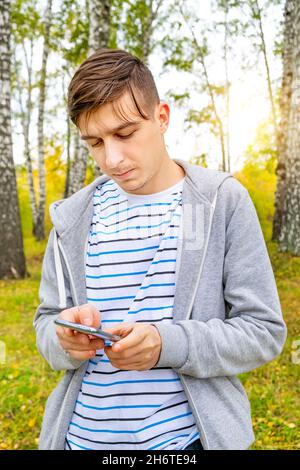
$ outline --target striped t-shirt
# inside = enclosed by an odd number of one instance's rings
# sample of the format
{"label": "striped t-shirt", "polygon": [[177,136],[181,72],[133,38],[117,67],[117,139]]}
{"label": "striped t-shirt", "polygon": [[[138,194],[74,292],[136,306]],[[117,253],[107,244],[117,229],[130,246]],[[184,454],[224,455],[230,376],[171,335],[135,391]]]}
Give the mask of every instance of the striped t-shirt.
{"label": "striped t-shirt", "polygon": [[[164,191],[149,195],[134,195],[126,193],[112,179],[97,187],[94,193],[94,211],[86,255],[86,285],[88,302],[94,304],[101,313],[101,323],[104,328],[123,322],[172,322],[172,315],[176,281],[175,275],[177,246],[182,212],[182,181]],[[102,349],[98,351],[94,358],[90,359],[77,400],[66,438],[65,449],[117,450],[162,449],[183,449],[200,437],[178,374],[170,367],[157,367],[144,371],[131,371],[115,369]]]}

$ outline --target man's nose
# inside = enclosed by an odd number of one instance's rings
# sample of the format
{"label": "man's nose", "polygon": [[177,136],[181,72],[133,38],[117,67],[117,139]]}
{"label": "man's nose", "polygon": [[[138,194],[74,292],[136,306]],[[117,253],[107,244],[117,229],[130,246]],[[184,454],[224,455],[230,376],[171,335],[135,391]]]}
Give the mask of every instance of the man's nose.
{"label": "man's nose", "polygon": [[124,158],[122,153],[120,147],[117,142],[111,142],[111,141],[105,144],[105,156],[106,166],[108,169],[112,169],[119,168],[120,164],[123,162]]}

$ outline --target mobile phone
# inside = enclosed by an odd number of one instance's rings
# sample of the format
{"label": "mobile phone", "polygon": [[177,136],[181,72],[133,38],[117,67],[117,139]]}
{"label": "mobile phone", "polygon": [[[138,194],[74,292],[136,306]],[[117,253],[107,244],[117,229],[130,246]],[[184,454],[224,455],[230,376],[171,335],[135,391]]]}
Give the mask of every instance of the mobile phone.
{"label": "mobile phone", "polygon": [[110,333],[103,331],[100,327],[99,329],[81,324],[72,322],[66,320],[60,319],[59,320],[58,318],[54,320],[54,323],[60,326],[72,329],[73,330],[86,334],[95,336],[105,340],[114,342],[118,341],[122,338],[117,335],[114,335]]}

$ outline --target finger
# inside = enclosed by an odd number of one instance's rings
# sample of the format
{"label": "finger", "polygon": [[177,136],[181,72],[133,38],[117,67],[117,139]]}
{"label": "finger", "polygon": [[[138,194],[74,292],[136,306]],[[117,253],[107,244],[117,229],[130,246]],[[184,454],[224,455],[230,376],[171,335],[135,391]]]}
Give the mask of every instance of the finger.
{"label": "finger", "polygon": [[[85,304],[80,306],[75,306],[65,310],[60,313],[59,318],[73,322],[87,325],[88,326],[92,326],[99,329],[100,323],[101,318],[100,313],[94,305],[89,304]],[[71,333],[74,331],[70,329]]]}
{"label": "finger", "polygon": [[[144,330],[139,328],[140,327],[135,327],[132,325],[129,326],[131,327],[127,326],[124,330],[120,330],[120,335],[122,339],[118,341],[113,343],[112,347],[112,351],[115,352],[120,352],[129,349],[138,345],[143,341],[146,335]],[[122,337],[126,331],[127,335],[124,338]]]}
{"label": "finger", "polygon": [[88,344],[89,339],[88,339],[87,335],[76,332],[77,334],[75,335],[73,330],[71,330],[68,328],[58,327],[56,333],[57,331],[57,335],[61,341],[69,342],[72,344],[82,343],[83,344]]}
{"label": "finger", "polygon": [[96,328],[100,328],[100,314],[96,307],[93,305],[89,304],[85,304],[78,307],[76,313],[76,321],[82,324]]}
{"label": "finger", "polygon": [[105,345],[105,341],[101,339],[97,338],[93,339],[91,339],[89,343],[91,349],[104,349]]}
{"label": "finger", "polygon": [[140,343],[138,346],[134,346],[130,348],[127,348],[117,352],[112,349],[112,346],[104,348],[104,351],[108,357],[112,360],[129,360],[132,358],[134,358],[136,362],[138,355],[141,354],[142,350]]}
{"label": "finger", "polygon": [[81,351],[69,350],[67,351],[71,357],[77,360],[82,361],[87,360],[95,356],[96,355],[96,351],[95,350]]}
{"label": "finger", "polygon": [[141,370],[142,366],[141,363],[127,363],[111,362],[111,363],[116,369],[125,370]]}
{"label": "finger", "polygon": [[66,349],[78,350],[82,351],[102,349],[104,348],[104,342],[102,339],[98,339],[90,340],[89,339],[87,335],[80,334],[75,338],[66,338],[66,337],[61,339],[61,343],[65,350]]}

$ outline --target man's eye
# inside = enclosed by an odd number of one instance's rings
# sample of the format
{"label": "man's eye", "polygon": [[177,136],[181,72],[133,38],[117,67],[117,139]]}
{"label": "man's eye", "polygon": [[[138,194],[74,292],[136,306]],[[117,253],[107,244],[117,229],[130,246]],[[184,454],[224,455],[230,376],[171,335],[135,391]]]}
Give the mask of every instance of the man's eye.
{"label": "man's eye", "polygon": [[101,143],[102,145],[102,141],[99,141],[94,144],[90,146],[92,147],[96,147],[100,146]]}
{"label": "man's eye", "polygon": [[126,135],[118,135],[118,137],[122,139],[126,139],[130,137],[130,136],[134,134],[135,131],[131,133]]}
{"label": "man's eye", "polygon": [[[135,133],[135,131],[132,132],[132,133],[125,135],[117,135],[118,138],[123,139],[127,139]],[[97,147],[103,144],[103,141],[98,140],[95,144],[91,145],[91,147]]]}

